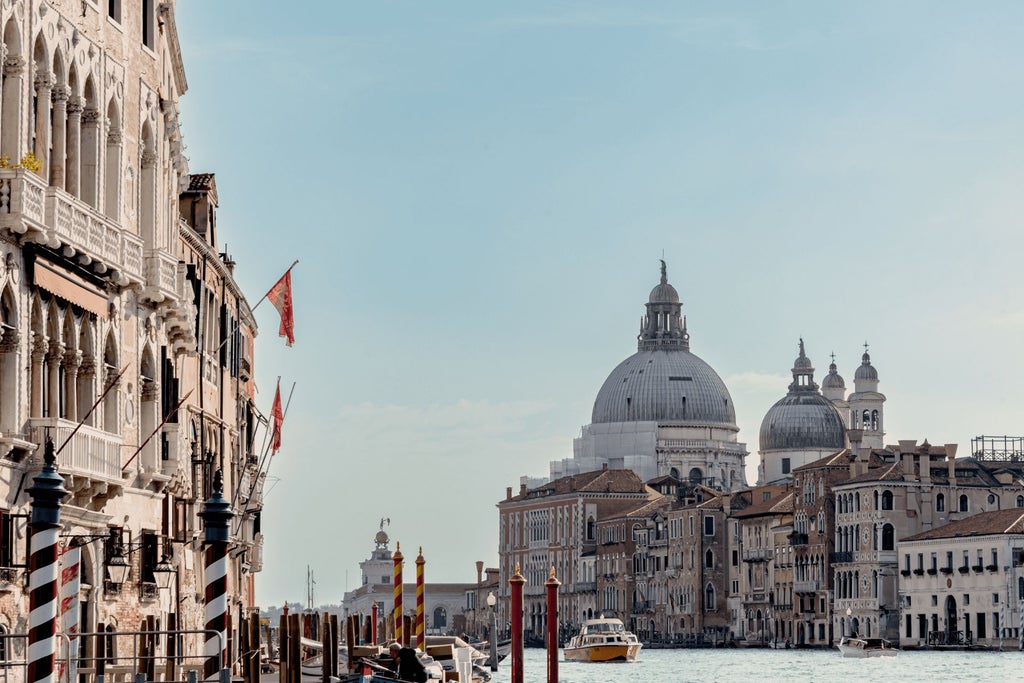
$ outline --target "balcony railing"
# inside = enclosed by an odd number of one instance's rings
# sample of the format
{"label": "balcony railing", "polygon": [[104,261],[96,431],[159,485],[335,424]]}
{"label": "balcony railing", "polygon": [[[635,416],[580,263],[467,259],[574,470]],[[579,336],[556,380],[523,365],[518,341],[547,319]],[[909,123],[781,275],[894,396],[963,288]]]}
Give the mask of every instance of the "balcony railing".
{"label": "balcony railing", "polygon": [[[120,483],[122,479],[121,447],[122,442],[120,437],[83,424],[58,456],[57,465],[61,474],[85,477]],[[59,418],[31,418],[30,423],[33,441],[41,444],[49,434],[55,445],[59,448],[75,428],[77,423]]]}
{"label": "balcony railing", "polygon": [[820,581],[816,580],[803,580],[801,581],[794,581],[793,586],[794,593],[814,593],[820,590]]}
{"label": "balcony railing", "polygon": [[574,592],[578,593],[589,592],[596,592],[596,582],[590,581],[592,582],[576,582],[574,588]]}
{"label": "balcony railing", "polygon": [[763,562],[772,558],[774,552],[769,548],[752,548],[743,550],[743,560],[747,562]]}
{"label": "balcony railing", "polygon": [[834,552],[830,553],[830,563],[848,563],[853,562],[853,553],[849,551],[844,551],[840,552]]}
{"label": "balcony railing", "polygon": [[35,173],[19,168],[0,169],[0,226],[19,234],[38,235],[34,240],[54,246],[58,243],[70,246],[75,252],[121,273],[124,283],[141,283],[143,276],[142,260],[143,242],[141,238],[121,228],[117,223],[76,197],[56,187],[51,187]]}

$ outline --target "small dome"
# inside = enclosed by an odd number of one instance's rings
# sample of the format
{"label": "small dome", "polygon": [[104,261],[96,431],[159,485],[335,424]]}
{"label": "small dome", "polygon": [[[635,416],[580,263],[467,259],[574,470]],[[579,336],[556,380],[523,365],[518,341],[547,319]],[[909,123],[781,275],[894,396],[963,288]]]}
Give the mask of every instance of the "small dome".
{"label": "small dome", "polygon": [[387,534],[383,530],[379,530],[375,536],[375,542],[379,545],[385,545],[389,542],[389,538]]}
{"label": "small dome", "polygon": [[836,363],[833,361],[829,366],[829,371],[825,378],[822,381],[822,388],[835,389],[845,389],[845,383],[843,377],[838,374]]}
{"label": "small dome", "polygon": [[858,367],[855,373],[855,380],[866,380],[877,381],[878,377],[877,370],[872,366],[870,356],[866,351],[862,357],[862,365]]}
{"label": "small dome", "polygon": [[799,339],[799,356],[795,359],[793,369],[794,372],[801,370],[814,370],[811,360],[806,356],[804,342],[802,338]]}
{"label": "small dome", "polygon": [[649,298],[649,303],[679,303],[680,299],[676,289],[670,284],[666,282],[660,283],[652,289]]}
{"label": "small dome", "polygon": [[838,450],[845,447],[845,426],[841,417],[831,402],[816,392],[792,392],[775,404],[765,415],[760,430],[760,451],[813,449]]}

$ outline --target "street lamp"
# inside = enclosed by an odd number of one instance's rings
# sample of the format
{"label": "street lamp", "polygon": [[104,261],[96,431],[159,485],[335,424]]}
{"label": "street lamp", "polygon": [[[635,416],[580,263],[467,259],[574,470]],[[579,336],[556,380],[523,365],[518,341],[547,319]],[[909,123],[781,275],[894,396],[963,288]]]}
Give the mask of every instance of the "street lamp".
{"label": "street lamp", "polygon": [[126,582],[131,568],[123,553],[119,552],[109,558],[107,565],[108,574],[111,582],[119,587]]}
{"label": "street lamp", "polygon": [[174,574],[176,570],[165,553],[160,561],[153,569],[154,579],[159,590],[169,590],[171,586]]}
{"label": "street lamp", "polygon": [[495,607],[497,603],[497,599],[493,591],[490,591],[486,599],[486,603],[491,613],[491,626],[490,649],[490,666],[492,671],[497,671],[497,666],[498,662],[497,657],[497,623]]}

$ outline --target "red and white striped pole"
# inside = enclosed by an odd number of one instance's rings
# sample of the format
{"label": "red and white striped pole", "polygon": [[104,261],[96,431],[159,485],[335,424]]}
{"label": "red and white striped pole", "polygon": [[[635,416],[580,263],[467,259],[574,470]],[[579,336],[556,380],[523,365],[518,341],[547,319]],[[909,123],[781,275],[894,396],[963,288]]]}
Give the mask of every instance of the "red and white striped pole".
{"label": "red and white striped pole", "polygon": [[399,644],[403,644],[403,579],[402,577],[404,557],[400,550],[400,543],[396,541],[396,550],[393,556],[394,568],[394,601],[393,616],[395,624],[395,639]]}
{"label": "red and white striped pole", "polygon": [[56,645],[56,627],[58,612],[57,590],[58,572],[58,543],[61,502],[68,492],[63,485],[63,478],[56,472],[53,442],[47,437],[44,454],[44,465],[40,474],[34,478],[34,484],[27,491],[31,499],[29,575],[29,618],[27,683],[53,683]]}
{"label": "red and white striped pole", "polygon": [[68,638],[68,673],[67,680],[73,682],[77,681],[77,653],[79,626],[79,609],[81,546],[78,539],[74,538],[65,549],[61,557],[62,561],[60,597],[60,616],[64,632]]}
{"label": "red and white striped pole", "polygon": [[204,523],[205,569],[205,627],[206,631],[204,677],[209,680],[227,667],[225,656],[227,641],[227,552],[230,522],[233,516],[230,503],[223,495],[223,475],[220,469],[214,475],[212,496],[204,503],[200,516]]}
{"label": "red and white striped pole", "polygon": [[422,547],[420,547],[418,555],[415,562],[416,566],[416,617],[415,630],[416,646],[420,651],[425,652],[424,616],[424,569],[425,561],[422,554]]}

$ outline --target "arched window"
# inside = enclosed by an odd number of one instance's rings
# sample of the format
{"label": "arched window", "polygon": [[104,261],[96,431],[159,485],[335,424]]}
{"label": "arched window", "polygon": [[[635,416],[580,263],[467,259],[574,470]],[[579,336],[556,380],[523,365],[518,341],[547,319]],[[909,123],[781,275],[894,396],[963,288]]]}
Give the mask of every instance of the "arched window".
{"label": "arched window", "polygon": [[862,429],[869,429],[871,424],[871,416],[869,410],[865,409],[862,413],[861,420],[862,418]]}
{"label": "arched window", "polygon": [[959,512],[969,512],[969,507],[968,498],[966,494],[962,494],[959,498]]}
{"label": "arched window", "polygon": [[83,94],[83,107],[81,118],[80,180],[81,188],[81,199],[94,208],[99,208],[98,197],[98,187],[100,150],[101,112],[91,73],[86,79]]}
{"label": "arched window", "polygon": [[874,509],[877,510],[879,509],[879,493],[877,490],[873,492],[874,504]]}
{"label": "arched window", "polygon": [[705,554],[705,567],[711,569],[709,568],[714,568],[714,554],[712,550],[708,549]]}
{"label": "arched window", "polygon": [[0,662],[8,663],[9,656],[8,643],[9,639],[7,638],[8,630],[5,625],[0,624]]}
{"label": "arched window", "polygon": [[143,124],[142,135],[142,149],[140,165],[140,231],[147,249],[156,249],[164,247],[162,236],[157,234],[156,219],[156,177],[157,149],[152,129],[148,121]]}
{"label": "arched window", "polygon": [[1016,507],[1020,508],[1024,508],[1024,495],[1018,495],[1016,498]]}
{"label": "arched window", "polygon": [[19,371],[18,354],[19,329],[15,298],[10,289],[5,287],[0,298],[0,321],[4,325],[0,331],[0,403],[0,432],[15,432],[18,419],[18,402],[12,398],[17,396],[18,375]]}
{"label": "arched window", "polygon": [[[121,117],[116,102],[111,98],[107,108],[107,121],[108,127],[106,141],[104,200],[104,213],[112,219],[118,220],[120,216],[119,209],[120,202],[121,170],[122,166],[121,159],[122,142],[123,138]],[[153,248],[148,243],[147,247]]]}
{"label": "arched window", "polygon": [[881,498],[881,510],[893,510],[893,495],[891,491],[886,490],[882,493]]}
{"label": "arched window", "polygon": [[[117,375],[119,371],[116,347],[112,333],[108,333],[104,351],[104,366],[105,376],[104,389],[114,384],[119,383],[120,379]],[[118,433],[118,389],[113,389],[107,393],[103,401],[103,430],[110,433]]]}
{"label": "arched window", "polygon": [[705,603],[704,607],[706,611],[716,610],[715,590],[713,584],[709,582],[706,586],[705,591]]}
{"label": "arched window", "polygon": [[858,493],[854,495],[855,509],[856,513],[860,511],[860,494]]}
{"label": "arched window", "polygon": [[595,531],[596,525],[594,517],[590,516],[587,520],[586,527],[586,537],[588,541],[595,541]]}
{"label": "arched window", "polygon": [[442,629],[447,627],[446,612],[444,607],[438,606],[433,613],[433,628]]}
{"label": "arched window", "polygon": [[894,540],[894,528],[892,524],[887,523],[883,526],[882,533],[882,549],[883,551],[895,549]]}
{"label": "arched window", "polygon": [[703,475],[702,471],[698,468],[692,468],[689,473],[689,479],[690,483],[697,484],[702,483],[703,479]]}
{"label": "arched window", "polygon": [[879,416],[879,412],[877,409],[872,411],[871,416],[871,430],[878,430],[880,427]]}
{"label": "arched window", "polygon": [[941,512],[945,511],[945,499],[944,494],[938,493],[936,496],[936,511]]}
{"label": "arched window", "polygon": [[1024,577],[1018,577],[1018,600],[1024,600]]}
{"label": "arched window", "polygon": [[3,43],[6,50],[6,60],[2,67],[2,115],[2,123],[0,123],[0,152],[12,160],[20,159],[23,153],[21,139],[20,97],[25,69],[25,61],[22,55],[21,40],[17,23],[12,17],[5,26],[3,36]]}

